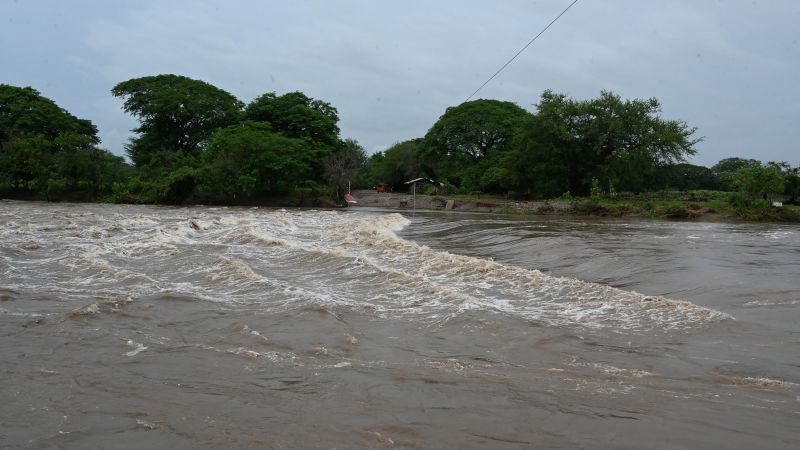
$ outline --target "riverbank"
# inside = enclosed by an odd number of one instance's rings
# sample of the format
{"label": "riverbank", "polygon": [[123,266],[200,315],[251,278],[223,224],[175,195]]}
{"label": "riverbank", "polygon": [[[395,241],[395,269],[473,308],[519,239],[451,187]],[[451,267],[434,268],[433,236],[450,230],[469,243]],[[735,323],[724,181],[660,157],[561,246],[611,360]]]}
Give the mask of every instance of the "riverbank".
{"label": "riverbank", "polygon": [[520,215],[570,215],[604,217],[634,217],[675,220],[719,221],[734,222],[773,222],[800,223],[800,207],[788,205],[778,208],[758,208],[736,209],[723,198],[709,198],[690,196],[683,198],[603,198],[599,199],[581,198],[532,201],[507,200],[494,197],[438,196],[401,194],[397,193],[380,193],[370,190],[359,190],[352,193],[359,202],[351,206],[358,207],[368,207],[486,213]]}

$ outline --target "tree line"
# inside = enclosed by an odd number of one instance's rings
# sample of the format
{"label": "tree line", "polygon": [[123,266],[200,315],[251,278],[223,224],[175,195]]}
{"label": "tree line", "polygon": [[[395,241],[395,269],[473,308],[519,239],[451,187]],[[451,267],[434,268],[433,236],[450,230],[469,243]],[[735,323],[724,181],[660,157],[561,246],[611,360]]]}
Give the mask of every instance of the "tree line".
{"label": "tree line", "polygon": [[512,103],[495,100],[474,100],[448,109],[423,137],[404,141],[369,157],[366,179],[385,181],[394,189],[404,189],[404,181],[423,175],[444,183],[451,192],[504,194],[520,198],[551,198],[561,196],[587,196],[598,190],[610,194],[627,192],[632,194],[664,190],[715,190],[745,192],[750,195],[781,194],[796,202],[800,185],[799,169],[784,162],[779,163],[734,157],[724,159],[710,168],[685,162],[688,157],[696,154],[696,129],[682,121],[662,119],[660,103],[654,98],[645,100],[624,100],[616,94],[605,91],[596,99],[576,100],[547,90],[542,94],[534,114]]}
{"label": "tree line", "polygon": [[738,190],[754,197],[763,192],[784,192],[796,200],[799,170],[788,165],[729,157],[710,168],[688,164],[686,158],[696,153],[696,130],[682,121],[662,119],[657,99],[625,100],[612,92],[603,92],[597,99],[577,100],[549,91],[543,93],[533,113],[507,101],[475,100],[447,109],[423,137],[404,141],[369,157],[356,140],[341,138],[338,111],[331,104],[299,93],[264,93],[246,105],[231,94],[208,83],[174,74],[134,78],[115,85],[110,93],[123,100],[123,108],[140,122],[124,149],[130,162],[99,147],[98,129],[88,120],[77,118],[32,88],[0,85],[0,197],[55,200],[95,200],[132,203],[194,204],[312,204],[340,202],[348,184],[365,189],[384,182],[399,191],[407,180],[423,176],[438,180],[452,193],[489,193],[542,199],[566,194],[582,196],[598,189],[608,192],[639,192],[666,189]]}

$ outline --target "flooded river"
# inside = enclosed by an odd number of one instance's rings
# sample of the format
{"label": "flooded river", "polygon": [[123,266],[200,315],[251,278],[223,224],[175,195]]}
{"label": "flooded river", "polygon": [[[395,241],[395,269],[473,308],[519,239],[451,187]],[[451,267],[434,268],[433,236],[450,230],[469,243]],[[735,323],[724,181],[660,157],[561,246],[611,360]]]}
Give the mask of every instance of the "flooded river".
{"label": "flooded river", "polygon": [[366,210],[326,211],[27,203],[3,201],[0,212],[0,448],[293,448],[460,448],[800,448],[800,230],[797,226],[499,216]]}

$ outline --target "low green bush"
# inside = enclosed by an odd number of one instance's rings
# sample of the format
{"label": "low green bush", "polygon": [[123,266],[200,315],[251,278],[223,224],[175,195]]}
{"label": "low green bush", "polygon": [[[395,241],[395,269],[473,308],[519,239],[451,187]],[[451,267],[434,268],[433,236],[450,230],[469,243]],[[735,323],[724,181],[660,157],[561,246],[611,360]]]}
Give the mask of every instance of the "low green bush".
{"label": "low green bush", "polygon": [[685,205],[679,205],[668,205],[660,209],[658,212],[665,217],[671,219],[690,219],[698,217],[698,212],[692,210]]}

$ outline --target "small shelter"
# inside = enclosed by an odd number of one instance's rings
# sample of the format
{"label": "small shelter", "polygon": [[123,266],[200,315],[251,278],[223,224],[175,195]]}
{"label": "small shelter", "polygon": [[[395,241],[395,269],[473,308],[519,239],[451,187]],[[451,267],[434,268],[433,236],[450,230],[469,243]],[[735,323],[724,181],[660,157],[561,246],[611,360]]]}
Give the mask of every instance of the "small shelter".
{"label": "small shelter", "polygon": [[413,202],[413,208],[416,209],[416,191],[425,185],[432,184],[440,187],[444,187],[444,183],[438,182],[434,180],[427,178],[422,177],[411,180],[405,182],[406,185],[410,185],[410,189],[412,194]]}
{"label": "small shelter", "polygon": [[403,184],[409,185],[409,189],[413,195],[414,194],[426,185],[433,185],[438,188],[444,188],[444,183],[435,181],[435,180],[428,178],[421,177],[411,180],[407,181]]}

